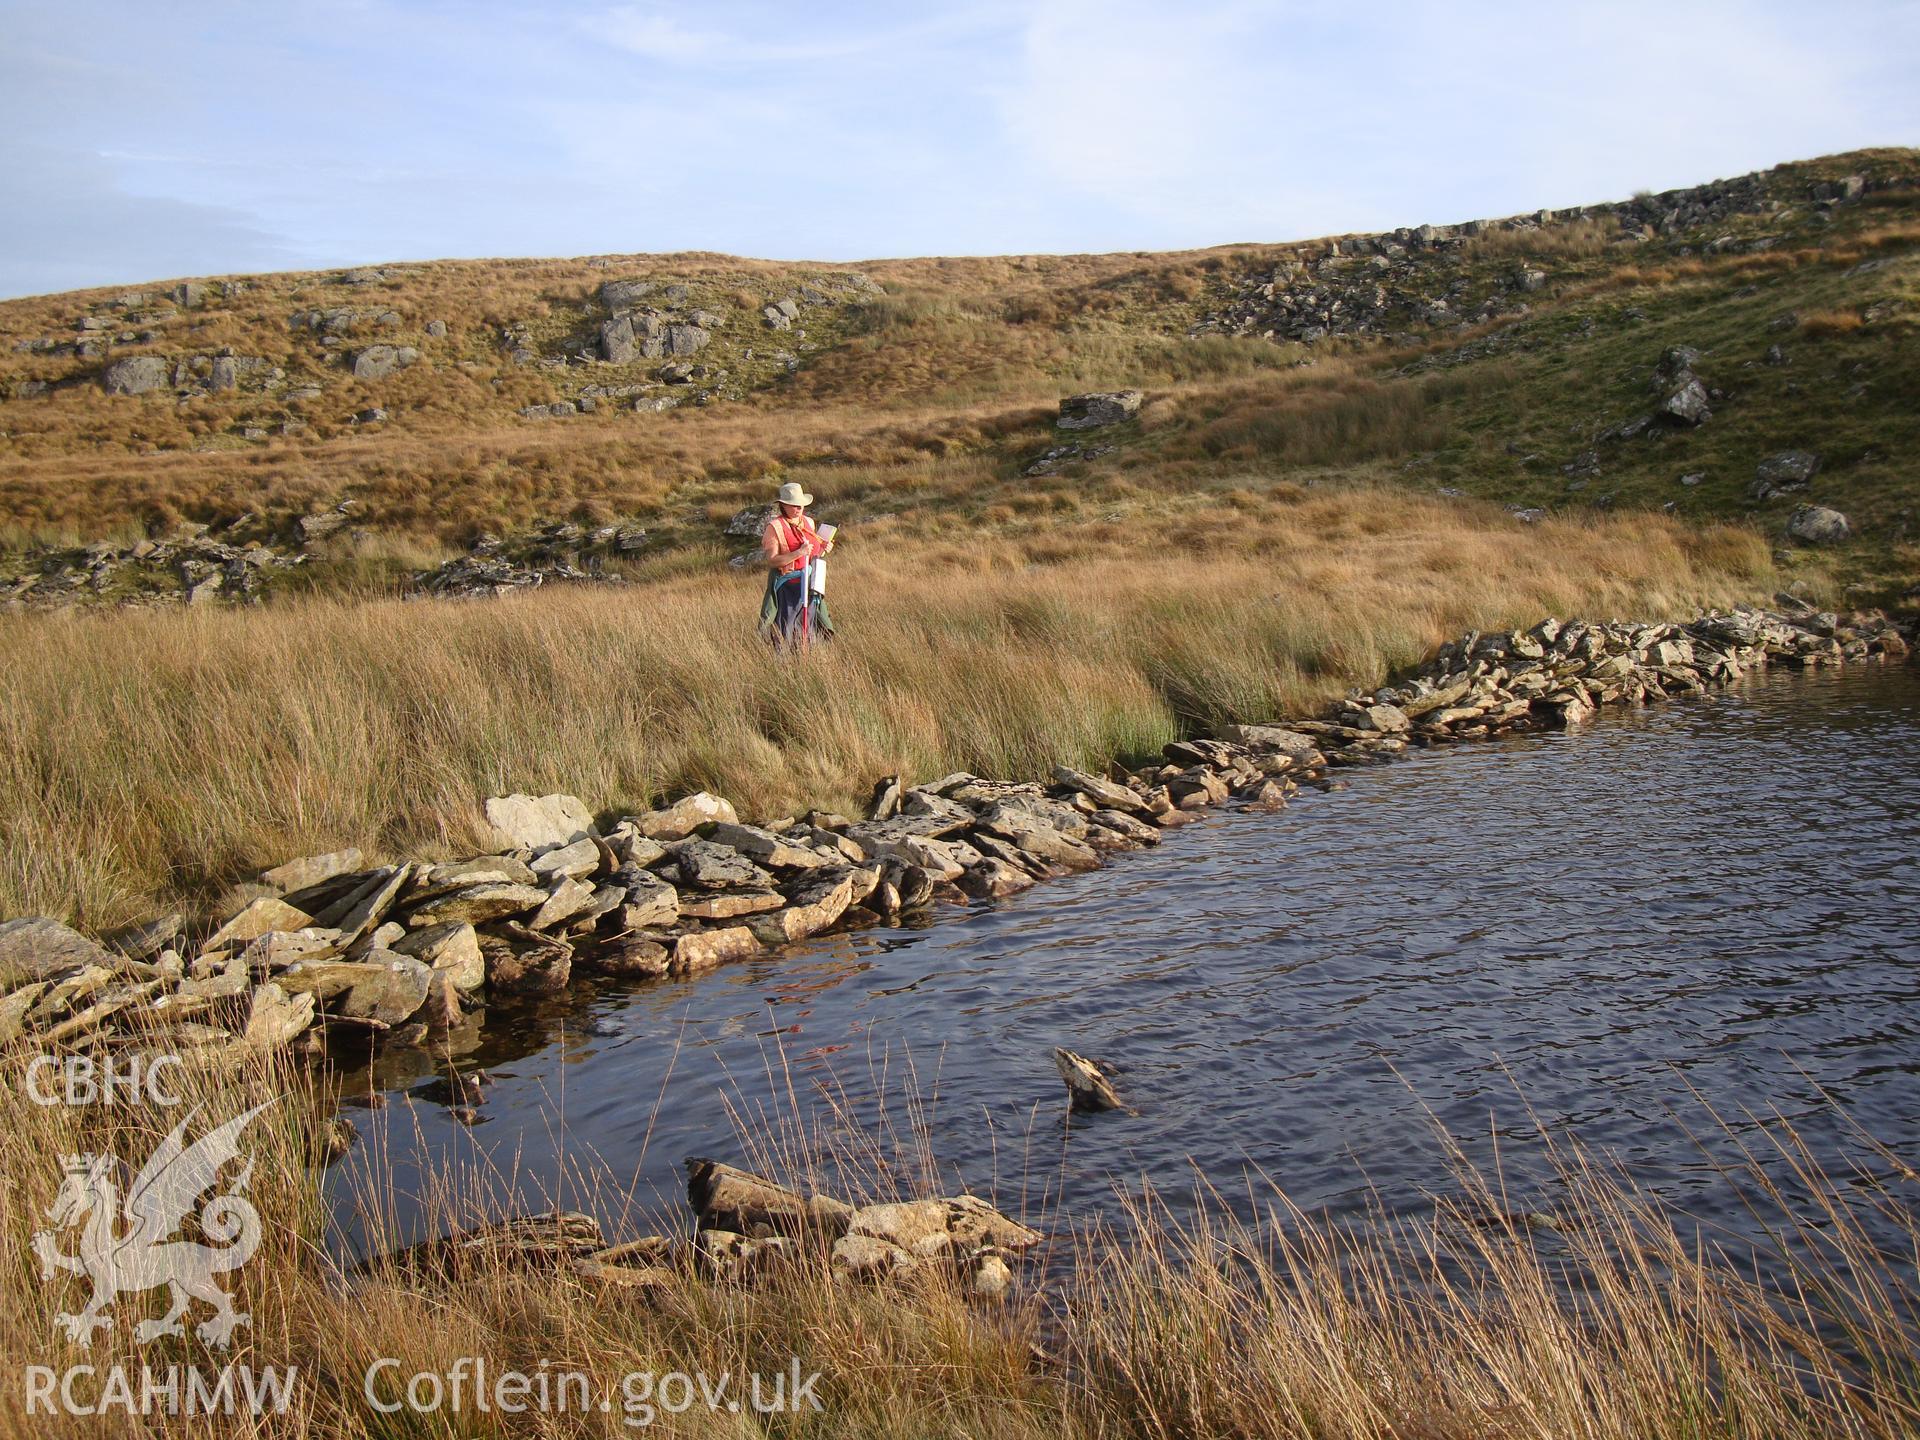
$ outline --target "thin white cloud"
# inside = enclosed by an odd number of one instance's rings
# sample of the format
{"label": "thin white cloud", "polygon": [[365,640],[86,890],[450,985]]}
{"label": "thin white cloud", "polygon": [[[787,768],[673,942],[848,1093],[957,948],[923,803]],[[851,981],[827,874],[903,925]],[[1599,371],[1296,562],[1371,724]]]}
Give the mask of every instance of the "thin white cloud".
{"label": "thin white cloud", "polygon": [[1575,6],[1484,0],[1446,7],[1404,0],[1340,7],[1281,0],[947,0],[907,8],[874,0],[710,0],[703,5],[581,0],[563,13],[495,1],[356,0],[350,22],[325,7],[248,7],[217,0],[188,14],[134,0],[80,0],[57,6],[10,5],[0,77],[0,293],[273,264],[327,265],[424,256],[562,254],[684,247],[792,257],[1153,249],[1290,238],[1560,206],[1691,183],[1838,149],[1920,140],[1919,5],[1898,0],[1623,0]]}
{"label": "thin white cloud", "polygon": [[599,37],[619,48],[640,56],[685,65],[729,52],[730,47],[725,36],[717,32],[691,30],[671,16],[630,6],[581,23]]}

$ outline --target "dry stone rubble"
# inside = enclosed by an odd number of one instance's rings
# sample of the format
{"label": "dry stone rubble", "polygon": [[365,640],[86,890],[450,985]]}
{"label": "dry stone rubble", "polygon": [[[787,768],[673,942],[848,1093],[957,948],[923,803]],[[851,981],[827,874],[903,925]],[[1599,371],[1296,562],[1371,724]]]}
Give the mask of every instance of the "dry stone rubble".
{"label": "dry stone rubble", "polygon": [[[1061,766],[1048,783],[999,781],[960,772],[908,787],[892,776],[877,785],[867,819],[820,812],[748,825],[724,798],[700,792],[653,811],[608,819],[566,795],[493,797],[476,819],[494,850],[462,859],[370,865],[353,849],[294,859],[263,872],[223,922],[198,935],[176,915],[94,941],[49,918],[27,917],[0,924],[0,1043],[166,1047],[219,1067],[289,1045],[314,1052],[345,1036],[357,1044],[418,1045],[489,1003],[562,989],[578,974],[673,978],[756,957],[833,929],[877,924],[933,902],[1008,895],[1049,878],[1098,867],[1223,803],[1280,808],[1299,787],[1339,767],[1378,763],[1417,747],[1583,723],[1601,707],[1702,692],[1774,663],[1805,668],[1907,656],[1908,638],[1880,612],[1824,613],[1783,594],[1772,611],[1742,608],[1681,623],[1635,624],[1548,620],[1528,630],[1465,634],[1389,685],[1347,696],[1318,718],[1223,726],[1217,735],[1168,743],[1158,764],[1101,775]],[[1098,1065],[1062,1051],[1068,1084],[1099,1098]],[[894,1236],[869,1236],[913,1254]]]}

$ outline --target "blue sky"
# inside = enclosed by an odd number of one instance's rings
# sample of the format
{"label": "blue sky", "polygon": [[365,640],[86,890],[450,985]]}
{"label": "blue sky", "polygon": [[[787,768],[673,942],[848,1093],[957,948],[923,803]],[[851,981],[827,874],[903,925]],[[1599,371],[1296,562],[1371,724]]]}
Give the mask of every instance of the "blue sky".
{"label": "blue sky", "polygon": [[1870,1],[1618,0],[1614,3],[1235,3],[1231,0],[1040,0],[1036,3],[498,4],[487,1],[0,3],[0,296],[203,274],[435,258],[706,249],[781,258],[1182,248],[1456,220],[1626,196],[1868,144],[1920,144],[1920,4]]}

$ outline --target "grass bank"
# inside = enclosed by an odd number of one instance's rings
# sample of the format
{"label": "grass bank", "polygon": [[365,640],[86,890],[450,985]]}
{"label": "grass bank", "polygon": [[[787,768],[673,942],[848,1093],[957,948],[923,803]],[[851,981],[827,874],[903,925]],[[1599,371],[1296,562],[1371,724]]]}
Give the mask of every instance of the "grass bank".
{"label": "grass bank", "polygon": [[[1596,1440],[1894,1440],[1920,1426],[1920,1317],[1911,1266],[1920,1244],[1911,1167],[1863,1137],[1841,1173],[1826,1175],[1786,1123],[1741,1126],[1746,1159],[1723,1177],[1749,1196],[1759,1247],[1701,1229],[1571,1143],[1550,1148],[1552,1214],[1514,1214],[1497,1177],[1462,1171],[1450,1198],[1387,1208],[1356,1224],[1302,1213],[1274,1185],[1179,1220],[1147,1190],[1101,1227],[1050,1215],[1054,1265],[1032,1262],[1009,1300],[983,1303],[934,1266],[885,1288],[836,1281],[823,1251],[806,1244],[744,1285],[710,1283],[679,1245],[654,1285],[627,1289],[576,1269],[476,1257],[460,1269],[382,1262],[356,1278],[328,1258],[314,1074],[268,1068],[183,1087],[218,1122],[272,1093],[282,1100],[243,1137],[264,1237],[258,1254],[230,1277],[236,1307],[253,1317],[226,1352],[187,1336],[135,1344],[132,1323],[158,1306],[122,1302],[114,1326],[83,1350],[54,1331],[53,1316],[85,1298],[78,1277],[41,1278],[31,1241],[64,1179],[57,1155],[107,1152],[137,1168],[182,1112],[141,1106],[43,1108],[23,1097],[15,1057],[0,1102],[9,1203],[0,1232],[0,1364],[9,1378],[0,1436],[126,1435],[127,1417],[30,1415],[15,1376],[89,1366],[293,1369],[286,1413],[146,1420],[164,1433],[221,1436],[619,1435],[667,1396],[629,1383],[634,1373],[730,1376],[818,1371],[818,1408],[773,1418],[722,1412],[649,1413],[665,1433],[708,1436],[1287,1437],[1291,1440],[1584,1436]],[[923,1132],[856,1126],[830,1112],[742,1131],[743,1159],[780,1180],[830,1179],[838,1193],[911,1197],[926,1172]],[[563,1412],[477,1410],[469,1377],[464,1403],[425,1413],[406,1405],[409,1376],[453,1376],[469,1356],[489,1375],[578,1372]],[[480,1219],[492,1198],[484,1168],[428,1177],[429,1213],[440,1227]],[[346,1203],[381,1245],[392,1234],[377,1162]],[[626,1200],[613,1184],[572,1191],[568,1203],[617,1218]],[[73,1394],[95,1404],[100,1381],[82,1377]]]}
{"label": "grass bank", "polygon": [[476,851],[479,800],[492,793],[569,791],[608,811],[703,787],[762,817],[857,805],[879,774],[933,775],[961,768],[1010,779],[1146,753],[1192,727],[1293,713],[1411,661],[1464,628],[1534,623],[1545,614],[1666,618],[1764,593],[1775,579],[1765,543],[1748,530],[1691,527],[1642,513],[1521,523],[1490,505],[1269,481],[1219,493],[1123,502],[1105,519],[946,531],[910,517],[874,523],[836,558],[834,612],[845,636],[797,664],[772,654],[751,633],[761,582],[751,571],[669,576],[640,586],[544,591],[493,602],[431,603],[312,597],[255,609],[29,617],[0,629],[0,828],[0,914],[48,913],[99,930],[173,907],[204,908],[227,884],[295,855],[357,844],[373,858]]}

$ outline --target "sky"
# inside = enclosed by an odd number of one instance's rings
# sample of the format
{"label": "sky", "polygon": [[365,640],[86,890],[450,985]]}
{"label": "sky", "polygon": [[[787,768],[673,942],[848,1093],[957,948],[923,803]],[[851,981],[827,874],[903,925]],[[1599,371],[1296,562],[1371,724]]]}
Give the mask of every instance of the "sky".
{"label": "sky", "polygon": [[503,3],[492,0],[0,1],[0,296],[201,275],[443,258],[711,250],[782,259],[1175,249],[1440,223],[1615,199],[1867,145],[1920,145],[1920,5],[1911,0],[1464,0],[1331,5],[1322,0],[1067,0],[865,3],[861,0]]}

